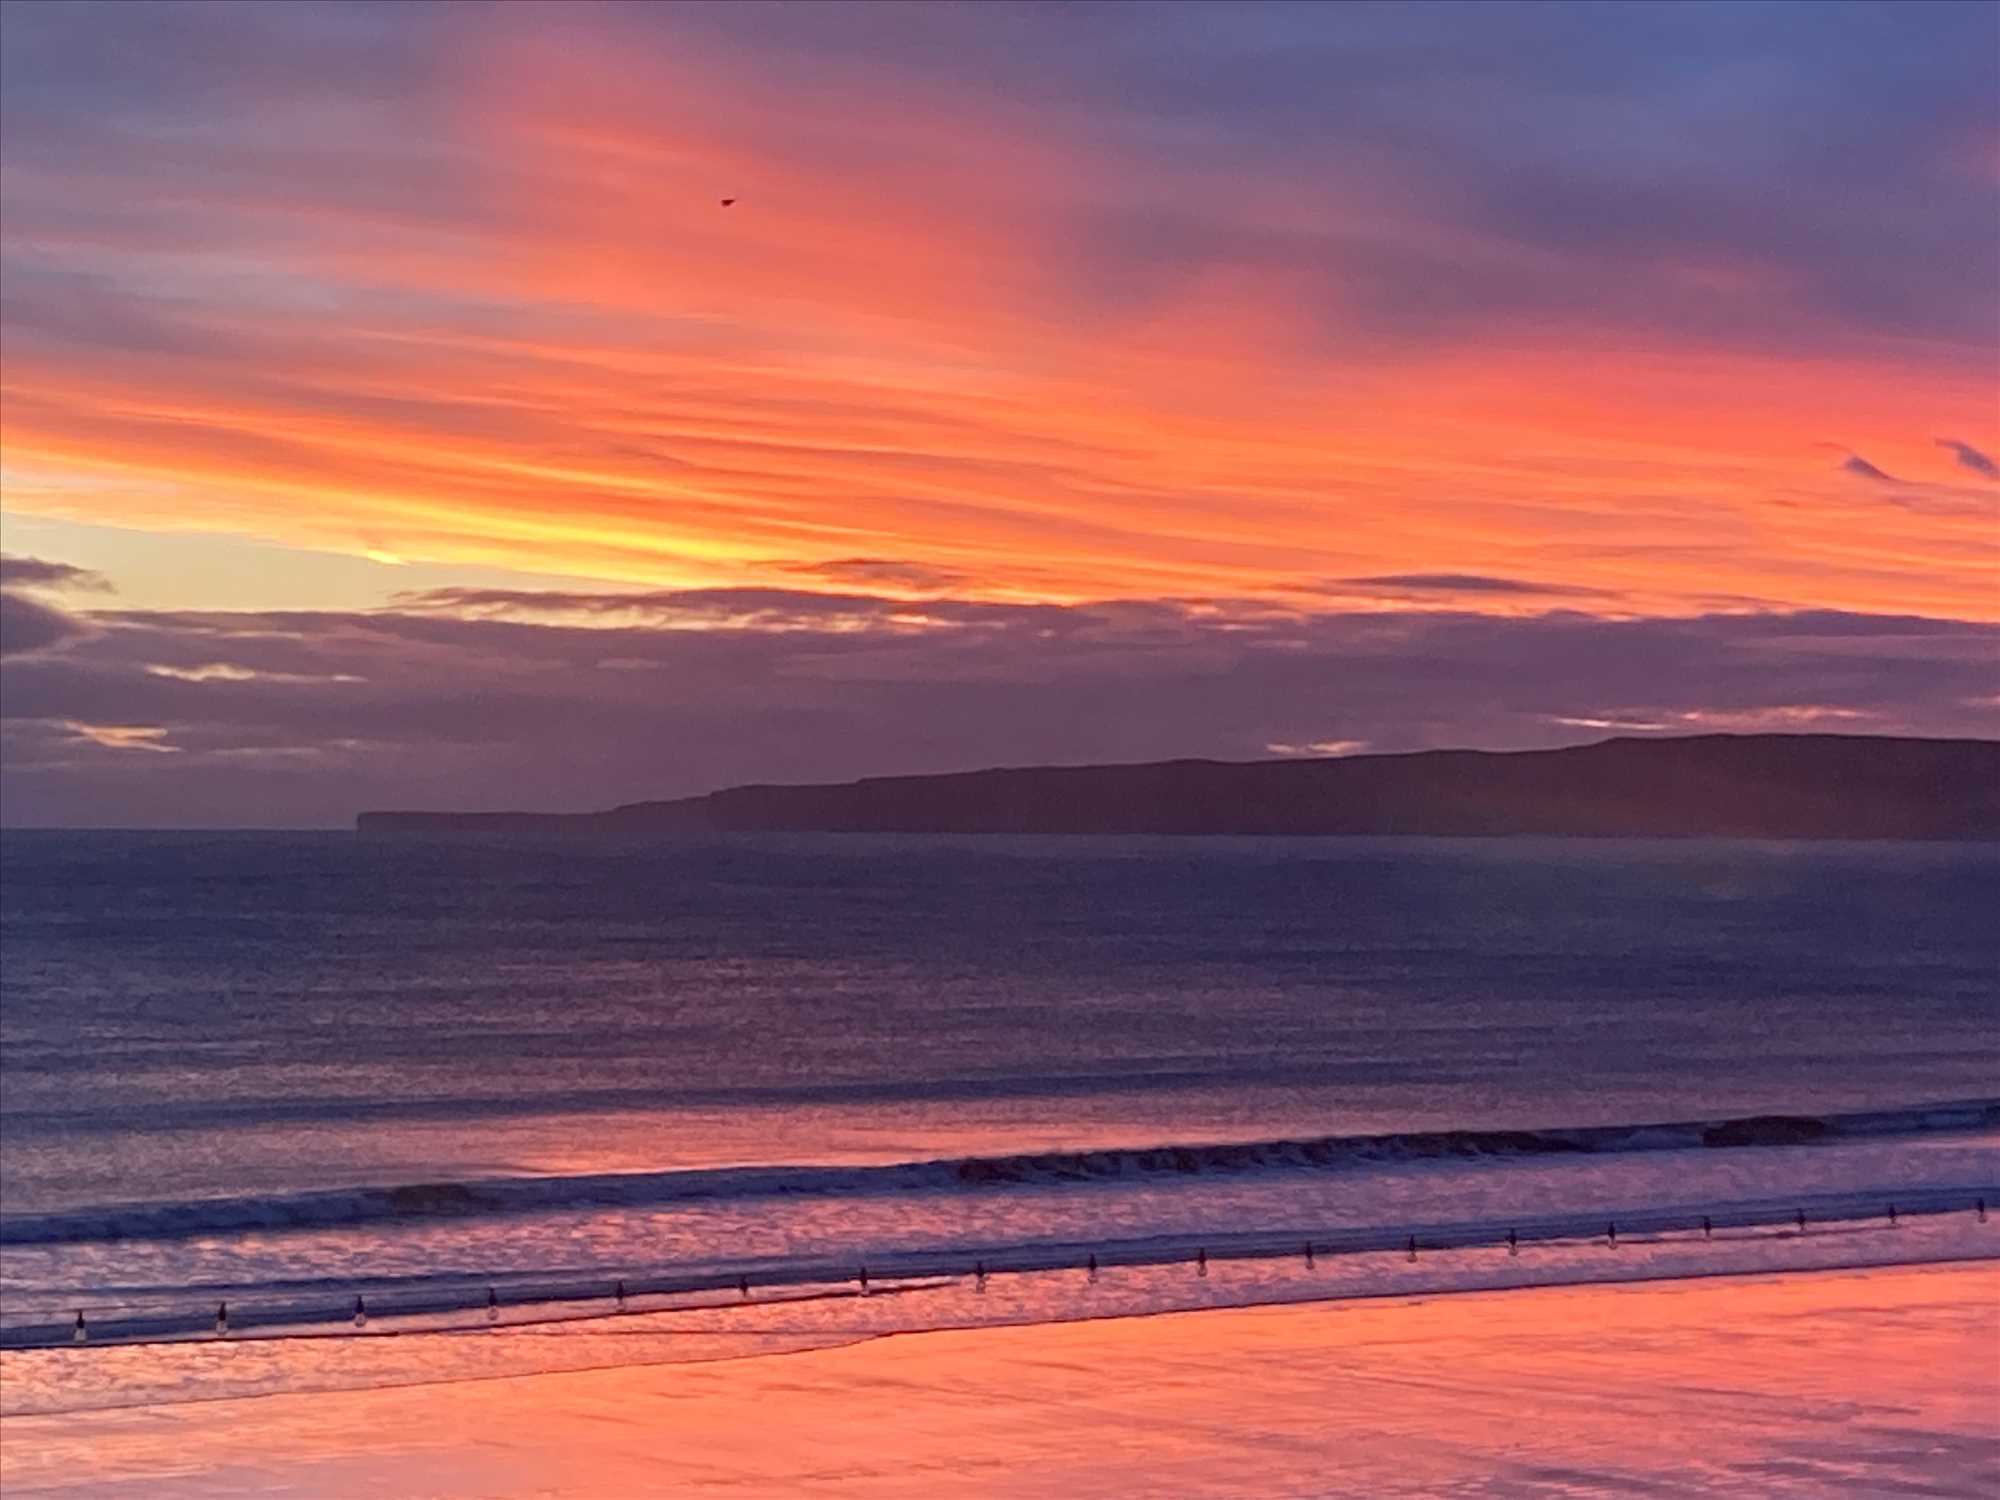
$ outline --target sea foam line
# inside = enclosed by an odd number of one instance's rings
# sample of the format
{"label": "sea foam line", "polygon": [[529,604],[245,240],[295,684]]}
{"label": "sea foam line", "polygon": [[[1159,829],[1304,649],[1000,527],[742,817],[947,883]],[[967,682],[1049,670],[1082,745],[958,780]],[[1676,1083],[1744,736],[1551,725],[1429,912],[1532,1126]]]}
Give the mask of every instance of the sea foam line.
{"label": "sea foam line", "polygon": [[[887,1251],[858,1261],[821,1256],[746,1263],[741,1267],[677,1266],[536,1280],[519,1274],[507,1278],[509,1306],[615,1301],[621,1308],[635,1299],[736,1292],[742,1299],[797,1296],[807,1289],[846,1286],[850,1295],[907,1289],[911,1282],[972,1279],[979,1287],[993,1275],[1191,1264],[1202,1274],[1211,1261],[1330,1258],[1400,1251],[1412,1259],[1431,1252],[1601,1239],[1613,1247],[1659,1236],[1793,1227],[1796,1234],[1875,1222],[1888,1229],[1910,1219],[1959,1214],[1987,1224],[1990,1204],[2000,1205],[2000,1185],[1981,1185],[1733,1201],[1704,1207],[1680,1205],[1521,1218],[1322,1230],[1300,1225],[1222,1232]],[[104,1315],[85,1301],[76,1324],[40,1321],[0,1329],[0,1348],[48,1347],[74,1343],[80,1327],[92,1343],[178,1341],[225,1329],[212,1306],[141,1316]],[[231,1338],[330,1335],[342,1322],[364,1323],[362,1296],[337,1301],[236,1302],[225,1316]],[[367,1302],[366,1316],[403,1318],[467,1312],[495,1304],[493,1286],[457,1283],[413,1287]]]}

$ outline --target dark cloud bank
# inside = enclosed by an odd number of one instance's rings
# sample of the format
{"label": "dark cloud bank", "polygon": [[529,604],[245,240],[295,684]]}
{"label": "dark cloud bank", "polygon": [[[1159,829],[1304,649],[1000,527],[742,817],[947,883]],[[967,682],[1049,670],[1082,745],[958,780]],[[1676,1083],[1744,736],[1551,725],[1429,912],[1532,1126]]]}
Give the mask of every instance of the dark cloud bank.
{"label": "dark cloud bank", "polygon": [[5,749],[0,814],[12,824],[342,826],[364,807],[585,809],[754,781],[808,781],[1010,764],[1265,757],[1276,746],[1523,748],[1584,741],[1617,731],[1778,729],[1991,736],[2000,731],[2000,626],[1822,611],[1622,620],[1567,610],[1507,619],[1439,609],[1305,614],[1221,603],[1131,602],[1059,607],[757,589],[586,595],[484,591],[419,595],[381,613],[70,612],[11,592],[0,704]]}
{"label": "dark cloud bank", "polygon": [[32,596],[37,591],[62,589],[104,590],[106,586],[100,575],[72,565],[23,556],[0,554],[0,656],[45,650],[91,633],[86,621]]}

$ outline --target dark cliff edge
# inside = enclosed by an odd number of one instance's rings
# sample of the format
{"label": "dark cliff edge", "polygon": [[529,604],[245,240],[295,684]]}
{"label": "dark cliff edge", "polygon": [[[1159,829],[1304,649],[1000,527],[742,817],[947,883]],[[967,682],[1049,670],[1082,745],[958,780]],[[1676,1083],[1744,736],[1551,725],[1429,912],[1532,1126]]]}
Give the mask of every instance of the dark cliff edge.
{"label": "dark cliff edge", "polygon": [[362,835],[418,836],[503,833],[630,835],[740,831],[904,832],[909,833],[1527,836],[1961,840],[2000,840],[2000,742],[1821,735],[1622,738],[1557,750],[1513,752],[1450,751],[1239,763],[1188,760],[1132,765],[1027,768],[880,778],[830,785],[746,785],[687,799],[636,803],[588,814],[365,812],[356,821]]}

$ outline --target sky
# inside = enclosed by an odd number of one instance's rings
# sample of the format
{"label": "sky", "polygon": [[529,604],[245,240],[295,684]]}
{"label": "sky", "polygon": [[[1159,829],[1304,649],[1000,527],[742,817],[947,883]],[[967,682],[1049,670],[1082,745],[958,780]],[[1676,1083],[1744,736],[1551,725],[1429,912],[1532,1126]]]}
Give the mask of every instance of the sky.
{"label": "sky", "polygon": [[1770,730],[1995,736],[2000,721],[2000,7],[1976,4],[1271,4],[101,5],[9,0],[0,15],[0,813],[8,825],[339,826],[367,807],[580,809],[738,784],[1035,763],[1553,746],[1611,735]]}

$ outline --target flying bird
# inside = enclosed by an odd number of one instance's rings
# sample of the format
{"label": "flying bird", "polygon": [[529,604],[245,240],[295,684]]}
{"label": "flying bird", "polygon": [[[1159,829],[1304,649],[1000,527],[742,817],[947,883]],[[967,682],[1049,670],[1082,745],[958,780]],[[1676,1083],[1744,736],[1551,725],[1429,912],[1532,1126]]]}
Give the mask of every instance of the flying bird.
{"label": "flying bird", "polygon": [[720,200],[721,206],[726,208],[736,203],[737,199],[733,197],[727,197]]}

